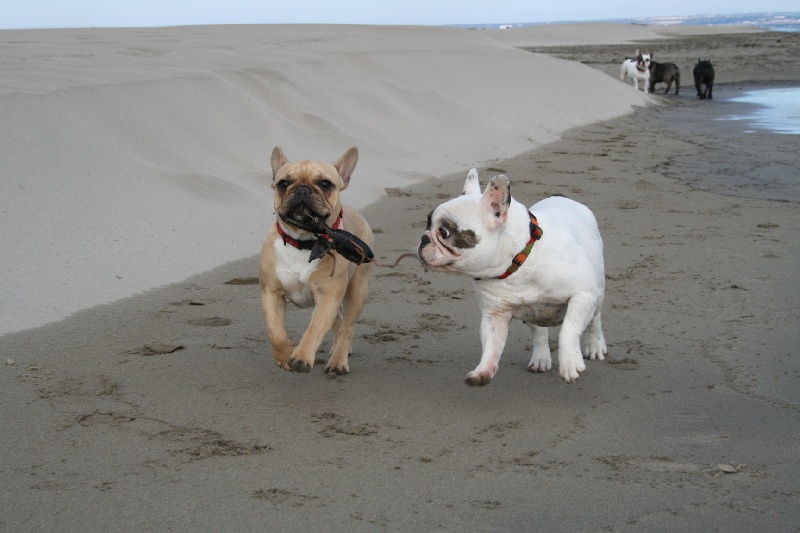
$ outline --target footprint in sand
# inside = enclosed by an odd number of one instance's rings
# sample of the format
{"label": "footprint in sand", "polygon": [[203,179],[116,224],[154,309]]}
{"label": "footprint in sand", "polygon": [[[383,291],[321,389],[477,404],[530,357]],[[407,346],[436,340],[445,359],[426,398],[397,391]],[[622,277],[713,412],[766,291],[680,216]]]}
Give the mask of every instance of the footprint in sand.
{"label": "footprint in sand", "polygon": [[130,353],[146,356],[169,354],[184,349],[185,346],[176,344],[157,342],[152,342],[129,352]]}
{"label": "footprint in sand", "polygon": [[188,321],[190,324],[198,326],[214,327],[218,327],[230,325],[232,322],[230,319],[218,317],[208,317],[204,318],[192,319]]}
{"label": "footprint in sand", "polygon": [[237,277],[229,280],[223,283],[230,285],[259,285],[259,277]]}

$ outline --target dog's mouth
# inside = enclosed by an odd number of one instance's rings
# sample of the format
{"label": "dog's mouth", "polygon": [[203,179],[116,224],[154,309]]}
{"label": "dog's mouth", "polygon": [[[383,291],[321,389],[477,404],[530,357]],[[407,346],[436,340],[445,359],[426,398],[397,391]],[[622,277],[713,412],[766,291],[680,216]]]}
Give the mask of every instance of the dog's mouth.
{"label": "dog's mouth", "polygon": [[[445,271],[455,264],[459,254],[449,247],[444,245],[436,238],[426,234],[423,237],[417,249],[417,256],[425,269],[435,271]],[[427,247],[432,247],[435,249],[443,250],[451,256],[449,260],[441,264],[432,264],[424,251]],[[435,255],[443,258],[444,256],[440,252]]]}
{"label": "dog's mouth", "polygon": [[319,233],[324,232],[326,217],[313,212],[308,206],[302,203],[298,203],[288,211],[279,216],[282,220],[300,229],[314,233]]}

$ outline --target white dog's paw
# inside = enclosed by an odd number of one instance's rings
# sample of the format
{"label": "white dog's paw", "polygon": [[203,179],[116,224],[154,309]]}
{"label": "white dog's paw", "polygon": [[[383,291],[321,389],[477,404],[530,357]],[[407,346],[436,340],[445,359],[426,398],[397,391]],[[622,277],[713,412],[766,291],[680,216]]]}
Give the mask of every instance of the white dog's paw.
{"label": "white dog's paw", "polygon": [[551,356],[549,350],[548,350],[543,353],[534,353],[529,363],[528,368],[529,372],[547,372],[552,368]]}
{"label": "white dog's paw", "polygon": [[559,357],[559,372],[562,379],[568,383],[573,383],[581,376],[579,375],[587,369],[582,357],[576,357],[565,358]]}
{"label": "white dog's paw", "polygon": [[497,367],[495,364],[494,368],[489,369],[478,367],[474,370],[468,373],[465,377],[466,384],[473,386],[483,386],[489,384],[497,371]]}
{"label": "white dog's paw", "polygon": [[583,338],[583,357],[592,360],[603,360],[607,351],[607,347],[604,336],[601,334],[599,335],[588,335]]}
{"label": "white dog's paw", "polygon": [[465,383],[471,386],[483,386],[488,384],[491,382],[492,376],[487,373],[481,373],[474,371],[470,371],[465,377]]}

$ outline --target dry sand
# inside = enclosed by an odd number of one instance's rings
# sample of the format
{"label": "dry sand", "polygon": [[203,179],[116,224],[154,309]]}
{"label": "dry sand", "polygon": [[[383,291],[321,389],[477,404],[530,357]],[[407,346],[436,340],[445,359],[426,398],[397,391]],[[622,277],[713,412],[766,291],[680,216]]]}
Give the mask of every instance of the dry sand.
{"label": "dry sand", "polygon": [[[564,385],[554,372],[539,376],[525,371],[530,349],[527,327],[514,323],[497,378],[486,388],[469,388],[461,380],[479,359],[478,313],[469,279],[424,272],[413,261],[393,270],[376,269],[369,302],[357,331],[349,376],[326,378],[321,365],[305,376],[277,370],[266,343],[253,255],[154,291],[83,311],[45,327],[0,336],[0,352],[11,361],[0,374],[3,397],[0,529],[8,531],[56,530],[299,531],[557,531],[793,531],[800,525],[798,350],[798,197],[796,136],[742,132],[743,124],[713,120],[733,105],[724,101],[746,84],[718,85],[714,101],[697,101],[689,88],[678,97],[653,97],[664,106],[637,108],[634,114],[569,130],[559,140],[513,157],[476,157],[456,173],[407,186],[389,185],[387,195],[363,210],[377,233],[376,255],[387,260],[415,246],[431,208],[459,191],[468,167],[476,163],[484,177],[504,171],[511,179],[515,197],[529,204],[548,194],[562,193],[588,204],[598,217],[605,243],[608,280],[604,319],[610,350],[607,361],[593,362],[575,386]],[[730,81],[769,79],[756,60],[746,72],[721,67],[742,54],[742,41],[776,34],[717,35],[713,57],[720,76]],[[289,327],[296,338],[308,323],[308,311],[291,310]],[[760,50],[766,56],[797,44],[795,36]],[[617,41],[590,49],[614,57]],[[589,80],[607,65],[581,68]],[[670,43],[697,44],[692,35]],[[357,169],[353,183],[370,175]],[[485,151],[502,149],[489,140]],[[437,176],[424,166],[417,172]]]}

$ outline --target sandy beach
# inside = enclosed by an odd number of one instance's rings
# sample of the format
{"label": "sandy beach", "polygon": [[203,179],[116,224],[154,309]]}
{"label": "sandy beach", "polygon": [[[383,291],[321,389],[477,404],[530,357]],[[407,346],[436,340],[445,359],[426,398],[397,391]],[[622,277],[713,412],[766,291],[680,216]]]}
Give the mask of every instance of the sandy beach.
{"label": "sandy beach", "polygon": [[[10,53],[0,85],[4,181],[3,227],[2,372],[0,530],[11,531],[793,531],[800,527],[800,435],[798,238],[797,136],[779,135],[721,118],[743,106],[726,101],[748,87],[800,85],[799,35],[714,28],[663,31],[641,26],[579,25],[553,33],[552,27],[506,32],[418,28],[347,28],[310,27],[269,33],[272,45],[254,46],[265,35],[252,26],[234,40],[234,27],[0,33]],[[603,318],[610,352],[571,386],[556,373],[529,374],[529,328],[514,322],[497,377],[487,387],[468,388],[461,379],[479,360],[478,311],[469,279],[424,272],[414,261],[375,271],[368,304],[357,327],[350,375],[328,378],[319,364],[308,374],[283,373],[272,361],[260,308],[256,253],[272,215],[266,173],[268,152],[279,143],[289,156],[337,158],[348,145],[358,144],[362,157],[345,198],[360,207],[376,232],[376,256],[386,261],[415,248],[433,206],[459,193],[469,167],[478,167],[483,178],[508,174],[515,197],[527,205],[556,192],[588,204],[598,219],[605,246],[607,285]],[[645,96],[619,81],[615,65],[637,48],[658,44],[655,59],[679,63],[683,78],[681,94]],[[718,81],[712,101],[697,101],[690,75],[698,51],[711,46]],[[93,39],[104,68],[77,70],[81,39]],[[303,89],[321,70],[337,82],[325,101]],[[297,339],[308,323],[309,311],[289,310],[289,333]],[[154,55],[153,36],[167,52],[151,69],[135,62]],[[257,50],[228,72],[221,68],[228,54]],[[73,153],[63,139],[72,132],[75,146],[97,145],[95,154]],[[73,181],[46,183],[60,167]],[[124,47],[134,58],[115,65],[113,58]],[[104,102],[103,113],[90,113],[97,98]]]}

